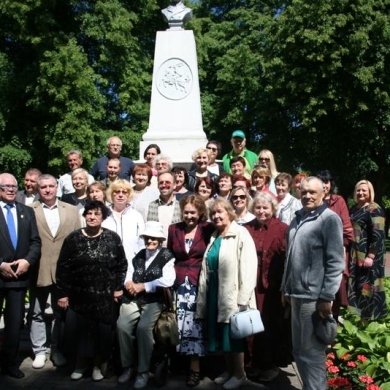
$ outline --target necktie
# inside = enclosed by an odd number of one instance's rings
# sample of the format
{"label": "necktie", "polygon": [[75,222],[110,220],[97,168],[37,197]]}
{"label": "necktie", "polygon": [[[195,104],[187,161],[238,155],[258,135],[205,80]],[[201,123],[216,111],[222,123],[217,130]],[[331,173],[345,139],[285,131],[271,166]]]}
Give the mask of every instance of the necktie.
{"label": "necktie", "polygon": [[14,247],[16,250],[17,242],[17,236],[14,219],[12,214],[11,209],[15,206],[7,204],[5,207],[6,207],[7,211],[7,224],[11,240]]}

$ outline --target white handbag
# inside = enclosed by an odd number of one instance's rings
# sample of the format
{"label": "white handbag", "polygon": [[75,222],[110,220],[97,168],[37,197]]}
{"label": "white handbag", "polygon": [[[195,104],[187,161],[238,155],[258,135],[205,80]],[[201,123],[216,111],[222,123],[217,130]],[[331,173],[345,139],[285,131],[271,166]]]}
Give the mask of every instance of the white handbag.
{"label": "white handbag", "polygon": [[264,331],[264,326],[262,322],[260,312],[255,309],[246,309],[248,310],[238,312],[231,316],[230,321],[230,334],[231,338],[236,339],[242,339],[251,335]]}

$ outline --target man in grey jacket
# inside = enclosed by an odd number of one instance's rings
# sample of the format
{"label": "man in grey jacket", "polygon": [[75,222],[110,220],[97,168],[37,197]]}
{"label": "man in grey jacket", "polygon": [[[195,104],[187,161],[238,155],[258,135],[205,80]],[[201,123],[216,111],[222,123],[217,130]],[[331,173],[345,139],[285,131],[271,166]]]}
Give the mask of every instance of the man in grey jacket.
{"label": "man in grey jacket", "polygon": [[309,177],[301,182],[302,200],[303,208],[297,212],[290,226],[287,234],[288,246],[287,257],[282,285],[282,292],[285,299],[290,300],[292,312],[292,331],[293,353],[305,390],[326,390],[325,345],[320,343],[316,338],[313,331],[312,315],[316,311],[324,318],[331,314],[331,306],[340,285],[343,270],[345,265],[342,232],[342,224],[340,218],[323,203],[323,184],[321,180],[315,177]]}

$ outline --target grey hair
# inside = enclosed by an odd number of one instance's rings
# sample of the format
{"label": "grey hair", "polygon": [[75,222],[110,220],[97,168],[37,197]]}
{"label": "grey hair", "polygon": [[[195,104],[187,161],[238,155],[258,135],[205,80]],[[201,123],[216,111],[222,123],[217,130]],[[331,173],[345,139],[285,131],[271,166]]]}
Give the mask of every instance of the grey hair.
{"label": "grey hair", "polygon": [[273,196],[267,192],[263,191],[261,191],[257,193],[253,199],[251,204],[249,210],[253,215],[254,213],[254,209],[257,203],[261,201],[270,203],[272,207],[273,212],[273,216],[275,216],[278,210],[279,206],[277,201],[274,196]]}
{"label": "grey hair", "polygon": [[153,160],[153,166],[155,167],[157,162],[160,162],[158,161],[163,160],[167,162],[169,166],[169,168],[171,171],[173,167],[173,163],[172,160],[168,155],[164,154],[161,153],[161,154],[156,155]]}
{"label": "grey hair", "polygon": [[82,153],[78,150],[73,149],[71,150],[68,152],[67,151],[66,157],[70,157],[68,156],[75,154],[81,159],[83,158]]}
{"label": "grey hair", "polygon": [[37,187],[40,187],[40,184],[42,180],[46,180],[50,179],[55,180],[53,181],[57,184],[55,185],[59,184],[57,183],[57,179],[53,176],[50,174],[43,174],[39,176],[37,180]]}

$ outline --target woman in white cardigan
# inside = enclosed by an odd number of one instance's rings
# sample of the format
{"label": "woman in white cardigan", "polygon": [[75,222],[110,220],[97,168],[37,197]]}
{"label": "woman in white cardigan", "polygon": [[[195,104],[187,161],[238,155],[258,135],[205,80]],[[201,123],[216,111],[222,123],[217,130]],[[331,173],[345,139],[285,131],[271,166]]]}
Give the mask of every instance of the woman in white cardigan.
{"label": "woman in white cardigan", "polygon": [[210,204],[210,218],[217,228],[212,237],[204,257],[199,282],[199,291],[197,303],[197,317],[206,319],[208,332],[208,351],[212,352],[220,349],[225,353],[226,371],[214,380],[216,384],[223,384],[223,389],[236,389],[245,383],[246,379],[244,368],[244,358],[245,340],[237,340],[231,339],[229,331],[229,321],[231,316],[239,310],[244,310],[247,306],[256,307],[254,289],[256,285],[257,265],[257,256],[254,242],[247,229],[238,225],[235,221],[236,216],[231,204],[225,199],[219,197]]}

